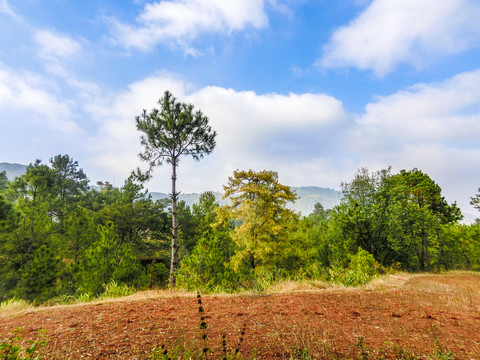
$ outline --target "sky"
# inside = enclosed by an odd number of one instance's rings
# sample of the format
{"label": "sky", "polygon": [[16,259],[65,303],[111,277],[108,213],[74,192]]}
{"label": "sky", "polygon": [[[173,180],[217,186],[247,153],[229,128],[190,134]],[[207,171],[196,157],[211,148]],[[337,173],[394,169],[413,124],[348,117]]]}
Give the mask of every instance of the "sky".
{"label": "sky", "polygon": [[[158,101],[168,89],[178,101],[192,104],[206,116],[217,134],[214,152],[197,162],[186,157],[182,158],[178,172],[178,189],[183,192],[221,191],[234,170],[277,170],[281,184],[292,186],[316,186],[340,189],[340,184],[352,180],[357,170],[363,166],[374,172],[391,166],[393,172],[418,168],[440,185],[448,202],[457,202],[464,212],[475,213],[469,202],[480,186],[480,1],[474,0],[163,0],[156,1],[137,0],[0,0],[0,162],[28,164],[38,159],[47,164],[54,155],[67,154],[79,163],[93,184],[101,179],[120,187],[134,168],[145,166],[138,157],[141,147],[135,117],[158,106]],[[171,168],[167,164],[154,170],[154,178],[146,185],[151,191],[169,192]]]}

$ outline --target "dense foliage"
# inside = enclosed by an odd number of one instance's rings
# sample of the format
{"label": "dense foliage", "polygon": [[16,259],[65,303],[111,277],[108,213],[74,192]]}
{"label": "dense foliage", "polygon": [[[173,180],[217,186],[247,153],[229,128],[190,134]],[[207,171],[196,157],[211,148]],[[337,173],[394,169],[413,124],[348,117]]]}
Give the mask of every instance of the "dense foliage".
{"label": "dense foliage", "polygon": [[[180,267],[176,270],[177,284],[185,288],[206,291],[235,291],[243,289],[262,289],[273,282],[283,279],[321,279],[348,285],[364,284],[377,274],[394,269],[409,271],[440,271],[444,269],[480,270],[480,223],[465,225],[458,223],[461,218],[459,209],[445,200],[438,185],[426,174],[417,169],[392,174],[389,169],[370,174],[366,169],[360,169],[351,181],[342,184],[343,200],[333,209],[324,209],[321,204],[316,204],[310,215],[301,217],[287,207],[298,197],[289,187],[279,183],[277,174],[272,171],[235,171],[223,189],[230,205],[220,207],[211,192],[202,194],[198,203],[190,207],[181,202],[177,205]],[[77,163],[67,155],[57,155],[47,165],[37,160],[28,166],[25,174],[9,182],[4,173],[0,173],[0,301],[15,297],[39,303],[63,296],[76,297],[101,295],[113,282],[140,289],[167,286],[171,259],[171,212],[165,200],[153,202],[142,186],[129,178],[120,189],[103,182],[91,187],[87,177]],[[478,194],[471,198],[474,205],[478,205]]]}

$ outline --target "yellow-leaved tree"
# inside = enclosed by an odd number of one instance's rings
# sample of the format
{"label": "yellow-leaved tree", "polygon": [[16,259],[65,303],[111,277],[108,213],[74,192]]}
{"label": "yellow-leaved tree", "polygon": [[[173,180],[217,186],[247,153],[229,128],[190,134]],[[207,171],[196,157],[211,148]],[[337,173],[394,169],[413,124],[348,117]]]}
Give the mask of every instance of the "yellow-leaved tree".
{"label": "yellow-leaved tree", "polygon": [[233,220],[235,224],[234,232],[232,237],[238,246],[238,250],[233,257],[231,262],[234,268],[246,267],[255,271],[259,266],[268,265],[274,265],[284,254],[289,247],[288,230],[297,219],[297,214],[287,208],[287,204],[297,199],[296,193],[287,186],[278,183],[278,174],[273,171],[265,171],[256,172],[251,170],[241,171],[236,170],[224,188],[224,198],[229,198],[231,203],[218,209],[220,221]]}

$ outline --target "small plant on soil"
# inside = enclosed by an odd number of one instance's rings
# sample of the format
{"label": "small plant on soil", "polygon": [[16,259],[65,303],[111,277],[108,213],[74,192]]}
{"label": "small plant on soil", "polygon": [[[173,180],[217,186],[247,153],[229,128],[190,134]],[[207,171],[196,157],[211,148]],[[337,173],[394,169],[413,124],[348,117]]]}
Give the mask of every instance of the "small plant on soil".
{"label": "small plant on soil", "polygon": [[40,360],[41,356],[38,351],[39,348],[45,346],[46,342],[42,331],[39,331],[38,335],[36,340],[30,340],[25,343],[22,339],[23,335],[21,328],[16,328],[12,333],[12,335],[9,339],[5,340],[0,343],[0,360]]}
{"label": "small plant on soil", "polygon": [[[179,344],[175,346],[169,351],[164,344],[154,349],[150,357],[151,359],[158,360],[183,359],[203,359],[208,360],[210,355],[214,353],[209,346],[207,329],[208,327],[200,293],[197,293],[197,297],[199,320],[199,344],[202,349],[193,350],[189,350]],[[240,336],[234,348],[229,349],[227,343],[226,335],[224,333],[222,337],[220,352],[222,354],[215,357],[210,357],[211,359],[234,360],[236,359],[241,360],[240,348],[244,340],[246,329],[246,323],[244,323],[240,333]]]}

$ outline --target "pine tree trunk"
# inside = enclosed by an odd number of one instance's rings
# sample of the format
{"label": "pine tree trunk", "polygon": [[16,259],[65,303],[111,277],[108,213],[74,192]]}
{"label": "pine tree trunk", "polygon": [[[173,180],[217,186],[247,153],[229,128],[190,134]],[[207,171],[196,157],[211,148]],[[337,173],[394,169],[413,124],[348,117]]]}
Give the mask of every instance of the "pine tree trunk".
{"label": "pine tree trunk", "polygon": [[178,194],[176,191],[176,181],[177,177],[176,174],[176,170],[177,164],[176,159],[172,159],[172,191],[171,195],[172,205],[172,226],[171,255],[170,274],[169,279],[169,283],[171,287],[175,286],[176,281],[174,272],[177,266],[178,260],[178,233],[177,210],[177,206]]}

